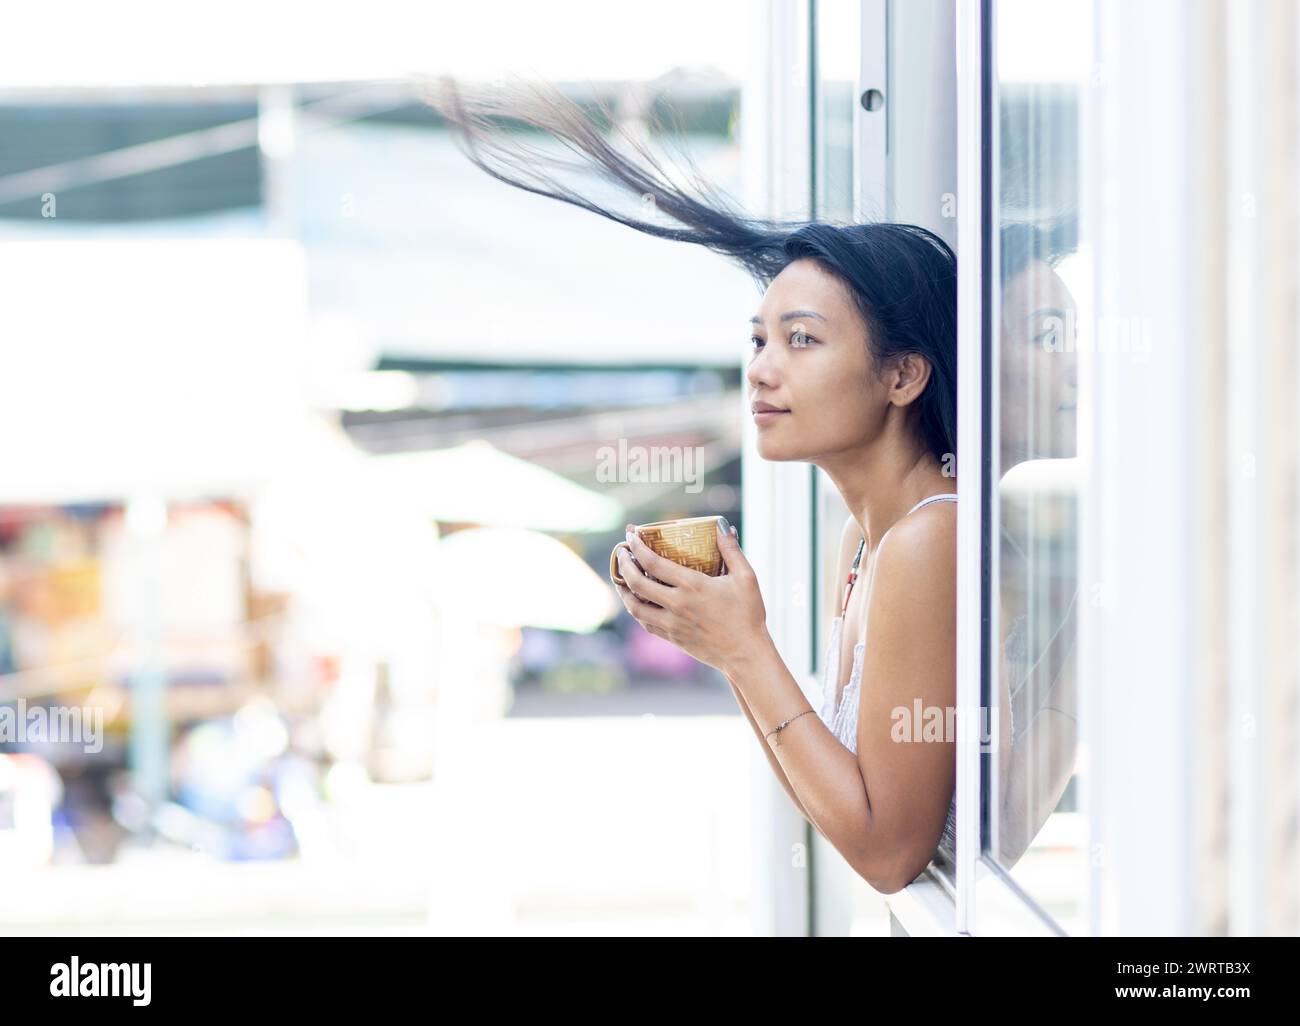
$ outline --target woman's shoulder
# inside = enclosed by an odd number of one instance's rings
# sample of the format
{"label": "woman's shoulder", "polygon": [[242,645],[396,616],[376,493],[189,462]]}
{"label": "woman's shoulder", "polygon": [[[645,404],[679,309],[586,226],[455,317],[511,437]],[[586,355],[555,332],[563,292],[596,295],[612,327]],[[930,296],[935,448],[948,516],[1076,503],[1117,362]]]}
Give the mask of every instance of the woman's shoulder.
{"label": "woman's shoulder", "polygon": [[881,548],[889,538],[906,538],[909,544],[923,544],[928,541],[950,537],[955,541],[957,520],[957,503],[951,500],[930,502],[919,508],[914,508],[894,523],[882,536]]}
{"label": "woman's shoulder", "polygon": [[956,503],[937,502],[910,513],[895,523],[885,532],[877,549],[875,573],[900,580],[942,586],[955,578],[957,525]]}
{"label": "woman's shoulder", "polygon": [[[881,662],[866,671],[873,676],[912,672],[906,668],[907,652],[924,662],[931,658],[918,653],[946,651],[955,634],[957,570],[955,516],[932,515],[934,506],[947,506],[952,504],[936,503],[900,520],[883,536],[875,554],[867,609],[868,659],[873,651]],[[929,673],[938,665],[927,662]]]}

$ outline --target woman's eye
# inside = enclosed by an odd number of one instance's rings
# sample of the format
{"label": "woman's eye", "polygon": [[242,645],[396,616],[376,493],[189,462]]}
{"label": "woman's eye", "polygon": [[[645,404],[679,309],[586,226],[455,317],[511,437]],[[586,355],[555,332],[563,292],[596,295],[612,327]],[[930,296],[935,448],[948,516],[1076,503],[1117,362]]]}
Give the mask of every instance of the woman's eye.
{"label": "woman's eye", "polygon": [[[791,346],[801,348],[806,347],[817,342],[816,339],[802,331],[796,331],[791,334],[789,342]],[[764,340],[758,336],[752,334],[751,339],[751,350],[756,351],[765,345]]]}
{"label": "woman's eye", "polygon": [[1041,345],[1045,348],[1061,347],[1065,324],[1059,317],[1046,317],[1041,322],[1042,330],[1033,336],[1032,341],[1037,345]]}

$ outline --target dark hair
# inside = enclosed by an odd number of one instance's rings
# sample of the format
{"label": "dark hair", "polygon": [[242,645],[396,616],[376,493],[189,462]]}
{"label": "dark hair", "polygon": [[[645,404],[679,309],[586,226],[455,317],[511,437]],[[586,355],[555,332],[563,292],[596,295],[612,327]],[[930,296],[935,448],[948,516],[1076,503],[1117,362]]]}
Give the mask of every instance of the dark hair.
{"label": "dark hair", "polygon": [[[871,355],[877,369],[909,352],[924,356],[932,368],[929,382],[914,404],[926,445],[938,461],[956,452],[956,257],[944,239],[921,226],[893,223],[840,224],[823,221],[788,221],[748,217],[702,177],[686,155],[691,187],[676,184],[648,150],[620,128],[610,111],[597,100],[595,118],[552,86],[528,89],[493,87],[469,94],[451,78],[442,78],[423,98],[454,128],[458,145],[478,167],[507,184],[584,208],[652,236],[701,245],[738,263],[762,289],[794,259],[812,259],[847,285],[869,330]],[[642,217],[592,200],[590,193],[556,179],[550,168],[590,174],[640,199]],[[527,131],[542,131],[579,157],[577,164],[527,143]],[[599,122],[611,125],[636,152],[636,160],[623,155],[607,137]]]}
{"label": "dark hair", "polygon": [[1000,268],[1000,283],[1004,287],[1033,261],[1042,261],[1054,268],[1067,256],[1078,248],[1078,217],[1072,214],[1056,220],[1039,222],[1013,221],[1004,223],[999,230]]}
{"label": "dark hair", "polygon": [[843,226],[813,222],[794,231],[783,245],[789,259],[810,258],[847,283],[869,331],[872,356],[878,369],[911,352],[925,357],[931,366],[930,380],[914,404],[919,420],[918,426],[930,452],[942,463],[947,454],[956,455],[956,258],[948,244],[933,232],[914,224],[874,223]]}

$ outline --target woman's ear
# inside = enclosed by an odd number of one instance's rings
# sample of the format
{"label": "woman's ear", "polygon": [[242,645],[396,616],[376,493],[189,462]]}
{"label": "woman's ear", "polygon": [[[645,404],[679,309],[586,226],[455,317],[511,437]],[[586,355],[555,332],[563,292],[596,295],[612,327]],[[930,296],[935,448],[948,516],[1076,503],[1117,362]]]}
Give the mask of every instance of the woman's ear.
{"label": "woman's ear", "polygon": [[905,406],[914,401],[924,390],[930,378],[931,366],[929,360],[917,353],[906,353],[898,359],[891,372],[890,391],[890,400],[894,405]]}

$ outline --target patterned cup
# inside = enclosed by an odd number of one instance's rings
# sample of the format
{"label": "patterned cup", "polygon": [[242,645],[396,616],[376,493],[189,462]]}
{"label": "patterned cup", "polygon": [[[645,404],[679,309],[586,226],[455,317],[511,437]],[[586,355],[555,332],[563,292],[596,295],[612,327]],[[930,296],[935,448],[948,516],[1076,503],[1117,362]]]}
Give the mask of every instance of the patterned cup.
{"label": "patterned cup", "polygon": [[[705,516],[657,522],[637,526],[636,531],[642,539],[654,552],[678,564],[711,576],[721,576],[724,566],[717,542],[717,522],[723,518],[716,516]],[[618,572],[617,557],[619,547],[628,548],[626,541],[615,546],[610,558],[610,577],[617,584],[626,587],[626,583]]]}

